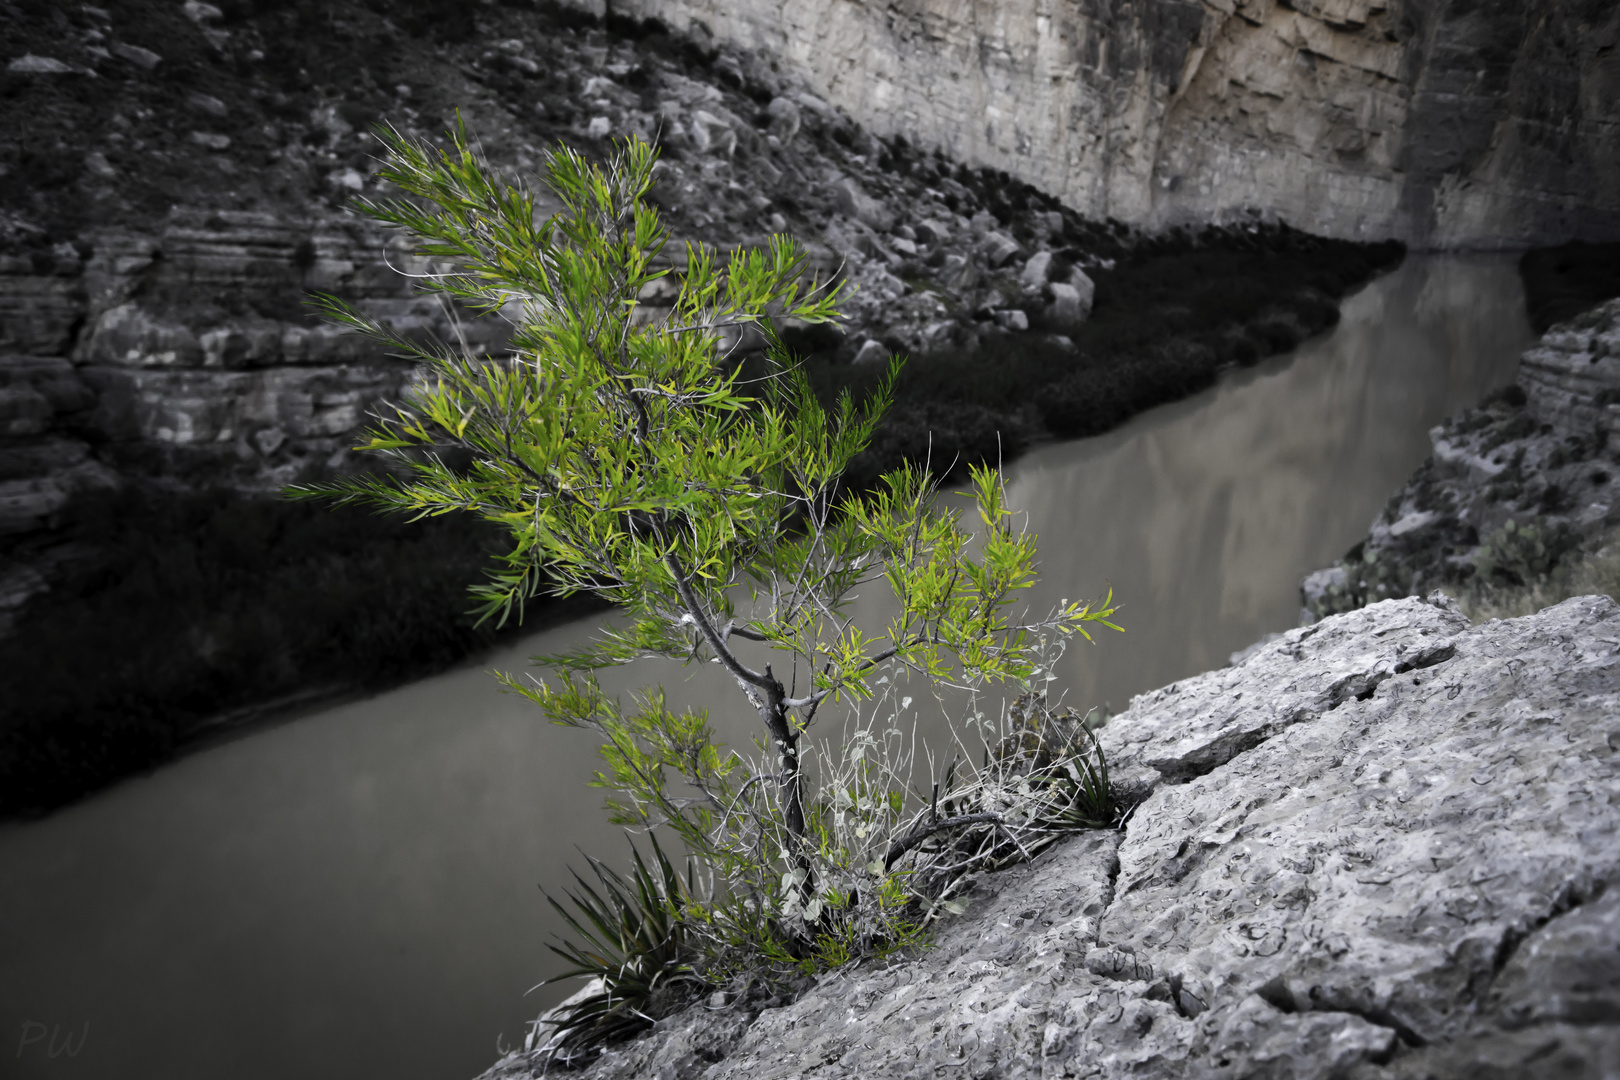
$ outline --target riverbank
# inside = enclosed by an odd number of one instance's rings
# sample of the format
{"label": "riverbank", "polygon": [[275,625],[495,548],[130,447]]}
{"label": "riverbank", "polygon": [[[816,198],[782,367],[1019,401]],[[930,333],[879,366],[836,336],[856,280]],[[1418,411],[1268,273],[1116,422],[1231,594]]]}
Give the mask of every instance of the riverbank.
{"label": "riverbank", "polygon": [[[226,1072],[248,1080],[325,1079],[379,1071],[411,1080],[474,1075],[490,1063],[496,1038],[520,1046],[527,1022],[567,990],[533,985],[561,968],[544,945],[566,928],[535,887],[570,881],[585,852],[619,866],[628,852],[587,779],[601,764],[595,739],[547,724],[529,703],[500,691],[485,669],[524,673],[528,656],[575,651],[590,641],[597,619],[583,618],[508,644],[467,665],[190,755],[50,815],[0,828],[0,899],[14,932],[0,942],[12,976],[0,990],[0,1022],[67,1015],[91,1020],[98,1061],[151,1060],[178,1080],[201,1080]],[[1128,632],[1073,646],[1052,670],[1068,704],[1081,712],[1222,666],[1231,652],[1297,619],[1296,579],[1342,552],[1427,452],[1426,429],[1506,380],[1530,335],[1511,257],[1415,256],[1345,301],[1340,324],[1289,355],[1229,373],[1206,392],[1145,414],[1098,438],[1036,445],[1007,470],[1007,498],[1039,541],[1040,579],[1024,598],[1034,612],[1114,586]],[[718,667],[639,664],[600,672],[604,692],[624,696],[655,682],[666,688],[672,709],[706,708],[722,742],[746,746],[758,722]],[[888,616],[881,585],[852,609],[858,625],[881,628]],[[822,711],[831,738],[844,713]]]}
{"label": "riverbank", "polygon": [[[63,579],[22,608],[11,636],[0,641],[0,666],[12,673],[0,691],[0,815],[38,813],[169,759],[199,738],[286,711],[273,703],[321,689],[311,701],[367,692],[438,672],[496,643],[496,631],[471,625],[465,589],[482,575],[502,538],[476,521],[445,518],[413,523],[220,491],[187,495],[146,488],[85,498],[52,539],[81,553]],[[1096,434],[1154,405],[1205,389],[1222,369],[1281,352],[1338,321],[1337,298],[1400,258],[1399,246],[1323,241],[1280,225],[1147,238],[1120,252],[1112,270],[1097,270],[1093,316],[1061,340],[1038,316],[1027,331],[997,334],[996,349],[960,349],[919,356],[910,363],[893,411],[852,473],[851,483],[864,484],[904,460],[931,460],[944,471],[983,461],[1010,461],[1039,439]],[[826,395],[867,389],[877,366],[852,364],[842,341],[807,358],[813,379]],[[523,632],[581,613],[579,606],[534,602]]]}
{"label": "riverbank", "polygon": [[1476,407],[1449,418],[1430,432],[1434,453],[1390,499],[1367,533],[1336,565],[1308,575],[1300,587],[1304,610],[1312,618],[1355,609],[1378,600],[1417,595],[1442,587],[1467,598],[1482,611],[1516,607],[1515,593],[1552,602],[1597,583],[1620,517],[1620,339],[1619,299],[1598,305],[1552,327],[1522,356],[1517,382],[1492,393]]}
{"label": "riverbank", "polygon": [[[1120,253],[1112,269],[1096,272],[1095,298],[1089,319],[1078,325],[1057,325],[1036,307],[1028,332],[995,334],[974,349],[943,349],[912,361],[901,379],[894,406],[868,451],[851,468],[851,483],[864,484],[904,460],[933,462],[936,471],[964,471],[968,465],[1009,461],[1038,441],[1096,436],[1157,405],[1185,398],[1212,385],[1220,372],[1286,352],[1339,323],[1338,300],[1400,262],[1404,249],[1393,243],[1363,245],[1314,237],[1282,225],[1253,223],[1245,227],[1181,231],[1150,238]],[[859,396],[877,381],[873,367],[839,365],[813,353],[809,360],[812,379],[829,399],[847,388]]]}
{"label": "riverbank", "polygon": [[79,503],[69,534],[89,552],[68,576],[24,610],[14,633],[0,643],[0,814],[38,813],[171,759],[183,750],[348,696],[369,693],[451,668],[516,635],[593,610],[580,602],[541,603],[522,629],[474,626],[466,591],[499,548],[500,537],[477,520],[448,518],[408,524],[359,510],[326,508],[218,491],[187,495],[126,491]]}

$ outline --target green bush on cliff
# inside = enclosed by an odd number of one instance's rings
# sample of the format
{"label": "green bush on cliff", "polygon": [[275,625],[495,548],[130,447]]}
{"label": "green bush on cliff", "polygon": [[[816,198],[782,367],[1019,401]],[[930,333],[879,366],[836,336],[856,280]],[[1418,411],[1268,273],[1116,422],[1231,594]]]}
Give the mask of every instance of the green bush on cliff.
{"label": "green bush on cliff", "polygon": [[[447,152],[383,133],[390,152],[382,175],[408,197],[359,204],[372,217],[413,234],[443,269],[422,286],[513,322],[510,355],[492,359],[447,346],[423,347],[328,297],[327,312],[423,366],[425,376],[406,400],[380,418],[364,448],[383,456],[395,471],[296,492],[426,516],[468,511],[505,529],[512,546],[477,593],[483,618],[502,620],[541,590],[595,594],[617,605],[625,621],[579,653],[543,658],[548,678],[501,677],[553,721],[601,736],[612,820],[642,829],[664,828],[684,842],[704,889],[677,888],[641,864],[634,886],[606,876],[575,898],[596,939],[564,947],[579,972],[602,976],[602,990],[574,1006],[561,1025],[571,1050],[623,1032],[670,1002],[650,998],[649,950],[704,985],[732,977],[773,979],[883,952],[916,937],[956,879],[946,870],[1027,851],[1060,828],[1109,823],[1105,772],[1085,729],[1032,707],[1009,751],[913,784],[916,748],[900,732],[901,684],[1034,684],[1060,641],[1111,615],[1110,604],[1063,603],[1043,619],[1015,621],[1008,606],[1034,579],[1035,537],[1016,527],[997,472],[977,468],[971,477],[978,531],[936,505],[933,479],[909,465],[885,474],[870,493],[845,493],[840,478],[879,425],[899,364],[862,406],[846,393],[827,409],[774,334],[777,317],[824,324],[838,318],[838,290],[805,279],[803,251],[786,236],[724,258],[690,246],[678,300],[664,321],[638,319],[635,298],[654,280],[667,233],[646,197],[657,153],[642,140],[624,141],[601,167],[564,148],[548,155],[545,178],[565,210],[542,220],[527,187],[498,178],[457,131]],[[596,672],[650,656],[722,665],[761,722],[757,755],[716,746],[705,710],[672,710],[656,687],[623,702],[601,688]],[[719,348],[722,330],[753,325],[771,342],[764,376],[751,386]],[[883,581],[893,594],[895,614],[885,627],[862,629],[848,611],[854,590]],[[815,745],[811,725],[833,707],[850,713],[844,736]],[[679,925],[685,948],[644,930]]]}

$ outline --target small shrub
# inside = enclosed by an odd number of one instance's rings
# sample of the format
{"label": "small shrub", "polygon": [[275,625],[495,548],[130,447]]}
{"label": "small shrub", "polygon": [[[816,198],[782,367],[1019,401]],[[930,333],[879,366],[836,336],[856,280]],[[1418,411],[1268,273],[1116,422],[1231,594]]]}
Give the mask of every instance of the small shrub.
{"label": "small shrub", "polygon": [[1509,619],[1531,614],[1575,596],[1601,594],[1620,601],[1620,527],[1611,526],[1587,543],[1582,551],[1567,553],[1562,564],[1543,576],[1521,583],[1514,583],[1501,576],[1491,579],[1477,578],[1456,589],[1459,606],[1476,624],[1491,619]]}
{"label": "small shrub", "polygon": [[1367,550],[1364,544],[1358,544],[1337,564],[1343,575],[1343,581],[1329,584],[1322,596],[1309,603],[1308,607],[1313,617],[1318,619],[1355,610],[1382,600],[1411,595],[1411,573],[1395,560],[1380,557],[1376,550]]}
{"label": "small shrub", "polygon": [[596,859],[589,860],[596,886],[574,873],[576,889],[565,894],[573,910],[548,893],[547,900],[575,934],[573,940],[549,947],[572,966],[544,983],[580,978],[592,979],[591,990],[549,1014],[543,1040],[535,1033],[548,1057],[566,1065],[591,1056],[593,1048],[631,1036],[689,1002],[710,984],[693,965],[701,958],[689,931],[688,908],[694,904],[691,870],[683,877],[654,837],[650,835],[651,867],[632,844],[633,866],[629,882]]}
{"label": "small shrub", "polygon": [[1543,580],[1557,568],[1565,556],[1580,545],[1580,535],[1565,522],[1550,523],[1540,517],[1521,524],[1511,519],[1486,539],[1475,559],[1475,571],[1482,581],[1502,580],[1510,584],[1523,586]]}
{"label": "small shrub", "polygon": [[[773,332],[776,316],[812,324],[837,319],[837,292],[806,278],[804,252],[787,236],[725,259],[690,245],[678,298],[664,320],[635,322],[635,297],[667,272],[656,267],[668,235],[646,196],[657,153],[639,138],[620,143],[604,166],[563,147],[548,155],[546,181],[565,209],[546,219],[528,188],[498,179],[458,128],[447,151],[380,132],[390,152],[381,176],[409,197],[359,205],[456,269],[421,279],[420,287],[513,317],[512,355],[494,358],[412,341],[330,297],[327,313],[423,365],[428,376],[378,418],[366,445],[398,470],[292,492],[431,516],[470,510],[505,531],[511,546],[478,594],[484,618],[505,618],[543,590],[601,596],[626,610],[627,623],[573,654],[541,658],[549,678],[500,678],[555,722],[600,736],[611,819],[640,830],[666,829],[685,845],[707,887],[692,903],[664,860],[653,873],[639,857],[630,883],[592,864],[601,892],[576,875],[577,942],[562,951],[603,986],[569,1011],[568,1054],[623,1034],[648,1018],[624,1002],[656,1002],[665,989],[734,975],[764,978],[876,956],[914,940],[941,894],[953,872],[1051,831],[1088,802],[1065,794],[1071,765],[1094,801],[1101,774],[1059,746],[1052,764],[1017,772],[987,759],[974,788],[944,793],[981,809],[917,825],[923,809],[905,782],[914,754],[894,756],[898,710],[886,710],[898,673],[971,687],[1026,682],[1043,670],[1044,644],[1110,621],[1112,603],[1063,602],[1044,617],[1015,622],[1008,606],[1034,579],[1035,538],[1016,526],[996,470],[969,469],[978,534],[936,503],[935,480],[911,465],[886,472],[869,493],[844,494],[844,475],[890,405],[901,365],[893,364],[865,403],[845,393],[828,409]],[[705,710],[672,711],[658,687],[621,700],[604,693],[596,670],[650,657],[721,664],[759,717],[762,737],[752,757],[716,746]],[[740,393],[741,370],[718,355],[720,327],[756,325],[771,344],[758,396]],[[854,591],[883,580],[894,593],[896,615],[872,638],[847,613]],[[849,734],[817,757],[811,728],[821,710],[875,702]],[[932,842],[964,843],[981,826],[987,839],[948,867],[929,861]]]}

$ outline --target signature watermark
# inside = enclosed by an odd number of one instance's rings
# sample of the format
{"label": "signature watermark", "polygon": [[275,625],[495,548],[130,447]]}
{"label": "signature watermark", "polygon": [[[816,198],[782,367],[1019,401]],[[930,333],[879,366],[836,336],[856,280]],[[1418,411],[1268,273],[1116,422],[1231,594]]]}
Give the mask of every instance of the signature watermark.
{"label": "signature watermark", "polygon": [[63,1056],[71,1058],[82,1052],[88,1041],[90,1023],[85,1020],[79,1029],[59,1024],[48,1025],[37,1020],[25,1020],[21,1026],[21,1034],[17,1045],[16,1058],[22,1058],[26,1054],[39,1055],[53,1059]]}

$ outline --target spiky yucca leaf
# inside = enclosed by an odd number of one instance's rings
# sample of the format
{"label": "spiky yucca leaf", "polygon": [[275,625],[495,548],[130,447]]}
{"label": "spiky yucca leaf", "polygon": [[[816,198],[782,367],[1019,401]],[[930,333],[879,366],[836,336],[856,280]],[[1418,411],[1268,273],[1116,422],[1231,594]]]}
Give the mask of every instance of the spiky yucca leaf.
{"label": "spiky yucca leaf", "polygon": [[686,913],[692,898],[691,874],[683,876],[651,836],[652,866],[632,843],[633,865],[629,881],[599,861],[588,859],[596,881],[595,887],[574,871],[577,890],[565,894],[574,911],[547,892],[547,900],[573,931],[574,938],[549,947],[573,966],[545,983],[583,977],[601,980],[601,991],[584,997],[545,1022],[553,1029],[546,1043],[551,1057],[569,1062],[590,1056],[607,1044],[635,1034],[706,988],[708,982],[691,966],[697,952],[689,940]]}

